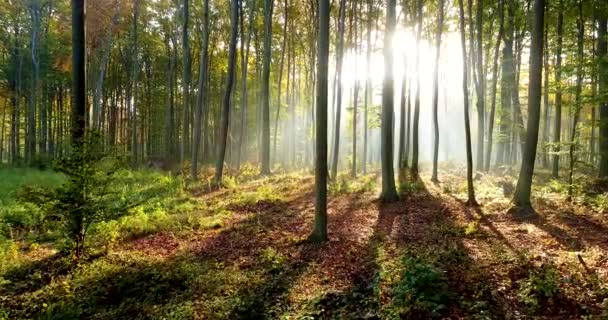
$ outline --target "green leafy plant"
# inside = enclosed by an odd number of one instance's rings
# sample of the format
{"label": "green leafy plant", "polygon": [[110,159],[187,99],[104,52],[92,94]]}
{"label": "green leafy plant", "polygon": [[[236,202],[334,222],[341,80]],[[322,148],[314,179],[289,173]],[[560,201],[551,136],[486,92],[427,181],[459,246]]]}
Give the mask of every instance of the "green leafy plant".
{"label": "green leafy plant", "polygon": [[446,306],[449,301],[449,293],[447,280],[444,274],[432,264],[416,257],[404,257],[403,264],[403,270],[400,281],[394,289],[394,298],[393,302],[399,314],[403,316],[416,315],[420,315],[437,316]]}
{"label": "green leafy plant", "polygon": [[552,298],[559,292],[559,282],[558,273],[553,265],[549,263],[545,263],[539,267],[541,268],[531,268],[527,277],[518,281],[519,286],[518,295],[519,300],[532,309],[536,309],[544,301],[550,300]]}
{"label": "green leafy plant", "polygon": [[85,238],[88,230],[91,225],[98,222],[114,220],[127,213],[129,208],[141,203],[125,199],[118,189],[111,188],[116,173],[124,164],[119,157],[110,154],[104,150],[101,135],[93,131],[89,131],[79,144],[73,146],[72,150],[67,155],[56,162],[54,166],[55,170],[64,174],[68,179],[60,186],[55,188],[33,187],[26,186],[21,188],[18,197],[21,201],[39,206],[45,214],[45,218],[52,223],[56,223],[65,233],[66,237],[71,243],[77,258],[81,257],[85,250]]}

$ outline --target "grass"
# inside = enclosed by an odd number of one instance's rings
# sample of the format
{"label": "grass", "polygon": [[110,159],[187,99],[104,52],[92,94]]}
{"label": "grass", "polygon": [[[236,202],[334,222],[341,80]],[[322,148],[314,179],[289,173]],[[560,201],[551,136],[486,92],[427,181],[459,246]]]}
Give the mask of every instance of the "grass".
{"label": "grass", "polygon": [[[477,210],[465,208],[466,190],[462,190],[463,178],[443,171],[440,185],[432,185],[425,175],[420,182],[401,187],[406,196],[399,203],[385,204],[377,201],[378,185],[375,175],[361,176],[354,180],[343,174],[330,186],[329,217],[330,242],[320,246],[304,241],[310,232],[314,215],[313,180],[306,172],[295,172],[257,178],[247,166],[244,174],[228,179],[230,187],[219,190],[204,190],[205,177],[187,184],[179,178],[153,171],[126,171],[119,174],[122,196],[147,198],[145,202],[120,219],[94,225],[89,240],[92,251],[88,258],[77,263],[60,253],[61,241],[49,235],[44,223],[38,227],[24,228],[19,236],[11,236],[3,229],[0,247],[0,319],[46,318],[51,319],[95,318],[100,319],[189,319],[196,318],[219,319],[426,319],[452,317],[475,319],[511,317],[570,319],[584,317],[601,319],[608,305],[608,270],[606,266],[608,235],[608,223],[595,202],[577,202],[564,208],[560,189],[551,187],[549,179],[543,182],[546,197],[539,208],[539,220],[520,222],[510,219],[506,212],[508,201],[499,183],[511,178],[486,175],[476,181],[481,207]],[[22,175],[33,181],[51,173],[24,170]],[[572,250],[573,242],[579,246],[577,255]],[[6,201],[18,206],[11,197],[5,196]],[[23,182],[13,177],[13,187]],[[61,176],[54,176],[56,183],[61,183]]]}

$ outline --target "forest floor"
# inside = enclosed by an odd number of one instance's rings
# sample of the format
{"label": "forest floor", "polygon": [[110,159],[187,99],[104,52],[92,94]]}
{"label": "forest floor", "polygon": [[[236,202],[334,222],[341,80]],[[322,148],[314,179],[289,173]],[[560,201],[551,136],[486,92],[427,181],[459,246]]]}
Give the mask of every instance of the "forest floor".
{"label": "forest floor", "polygon": [[535,189],[537,216],[522,221],[508,214],[512,176],[481,175],[476,182],[480,207],[471,209],[464,204],[466,187],[457,167],[440,173],[442,183],[435,185],[425,175],[417,183],[402,177],[400,184],[401,201],[385,205],[377,200],[379,179],[376,175],[363,175],[354,180],[344,175],[331,185],[328,207],[329,242],[319,245],[308,243],[314,215],[314,177],[304,172],[282,174],[240,182],[235,178],[225,189],[210,191],[202,183],[186,186],[173,197],[115,223],[99,226],[92,233],[92,246],[105,247],[78,264],[56,254],[57,245],[38,240],[18,240],[13,245],[14,264],[0,273],[0,318],[103,319],[386,319],[396,318],[509,319],[540,318],[549,319],[608,319],[608,215],[597,199],[576,198],[574,204],[566,203],[558,185],[547,180]]}

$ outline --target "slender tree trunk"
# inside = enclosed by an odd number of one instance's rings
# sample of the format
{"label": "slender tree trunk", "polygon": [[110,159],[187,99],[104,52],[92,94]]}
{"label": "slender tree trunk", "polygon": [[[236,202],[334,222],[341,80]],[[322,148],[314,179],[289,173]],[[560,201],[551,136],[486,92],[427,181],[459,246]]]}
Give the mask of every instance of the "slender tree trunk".
{"label": "slender tree trunk", "polygon": [[500,0],[498,5],[499,23],[499,29],[494,51],[494,58],[492,70],[492,89],[491,106],[488,124],[488,141],[486,150],[485,171],[489,172],[491,165],[491,157],[493,145],[493,134],[495,119],[498,73],[498,60],[500,52],[500,44],[501,44],[504,31],[504,0]]}
{"label": "slender tree trunk", "polygon": [[393,66],[393,60],[392,39],[395,31],[396,19],[396,0],[388,0],[387,5],[386,28],[384,36],[384,65],[386,66],[383,84],[381,122],[381,152],[382,174],[382,187],[381,200],[388,202],[393,202],[399,199],[396,191],[394,178],[393,159],[393,121],[394,91]]}
{"label": "slender tree trunk", "polygon": [[32,0],[31,3],[30,12],[32,21],[31,44],[31,50],[32,72],[29,101],[29,107],[27,120],[28,124],[27,128],[26,145],[26,162],[31,165],[35,159],[36,153],[36,116],[38,88],[39,67],[38,54],[40,19],[40,7],[39,0]]}
{"label": "slender tree trunk", "polygon": [[577,60],[575,99],[575,109],[572,117],[573,117],[570,140],[569,153],[569,164],[568,187],[568,193],[567,200],[571,202],[573,194],[573,176],[576,159],[576,144],[577,128],[582,107],[582,96],[584,53],[584,34],[585,30],[584,25],[583,7],[582,0],[579,0],[578,6],[579,8],[579,15],[577,23],[577,27],[578,31],[577,36],[578,62]]}
{"label": "slender tree trunk", "polygon": [[207,69],[208,69],[209,26],[209,0],[204,0],[203,5],[202,37],[203,37],[201,50],[200,51],[198,90],[197,95],[194,128],[194,140],[192,145],[191,174],[192,178],[196,179],[198,172],[198,162],[199,148],[201,141],[201,135],[202,119],[204,104],[204,99],[207,97],[206,86],[208,75]]}
{"label": "slender tree trunk", "polygon": [[524,209],[524,211],[519,211],[520,215],[531,209],[530,198],[531,189],[538,139],[540,116],[541,93],[542,81],[543,45],[544,12],[545,4],[545,0],[534,0],[533,22],[531,34],[530,65],[530,77],[528,95],[528,113],[527,134],[525,146],[522,156],[522,164],[520,173],[514,196],[513,202],[517,208]]}
{"label": "slender tree trunk", "polygon": [[185,154],[189,143],[190,132],[190,95],[191,73],[191,62],[189,40],[189,0],[183,0],[183,15],[182,38],[183,62],[183,82],[182,86],[183,94],[183,111],[182,142],[180,152],[180,162],[183,162],[186,158]]}
{"label": "slender tree trunk", "polygon": [[[355,72],[353,94],[353,115],[352,134],[353,138],[352,143],[352,162],[351,175],[353,178],[356,177],[357,171],[357,118],[358,98],[359,84],[357,76],[358,72],[358,68],[357,59],[355,59],[355,67],[354,65]],[[354,6],[353,13],[353,24],[354,37],[353,50],[355,53],[355,57],[359,57],[359,48],[357,32],[358,10],[357,11],[358,2],[359,1],[355,0],[353,6]]]}
{"label": "slender tree trunk", "polygon": [[[485,121],[485,104],[486,92],[485,83],[485,71],[483,57],[483,0],[477,0],[476,24],[477,30],[477,48],[475,53],[477,57],[475,63],[477,67],[477,81],[475,81],[477,92],[477,113],[478,121],[477,144],[477,160],[476,167],[480,172],[484,167],[484,143]],[[471,54],[475,54],[472,51]]]}
{"label": "slender tree trunk", "polygon": [[545,23],[544,46],[544,70],[543,74],[544,78],[543,93],[543,104],[544,108],[543,119],[543,123],[542,140],[543,144],[541,145],[542,153],[542,162],[543,168],[549,168],[549,161],[548,150],[546,145],[549,141],[549,112],[550,114],[549,95],[550,86],[549,79],[549,60],[548,37],[548,24],[546,19]]}
{"label": "slender tree trunk", "polygon": [[441,51],[441,40],[444,22],[444,0],[439,0],[438,7],[439,14],[436,35],[436,42],[435,46],[436,50],[435,63],[433,75],[433,116],[434,134],[433,163],[432,176],[431,180],[436,183],[439,182],[438,177],[438,164],[439,142],[439,132],[438,113],[439,71],[439,62]]}
{"label": "slender tree trunk", "polygon": [[[237,160],[237,171],[240,170],[241,159],[242,157],[243,148],[247,149],[247,143],[246,139],[247,135],[247,119],[248,99],[247,80],[249,59],[250,45],[255,18],[255,2],[252,2],[250,7],[248,31],[246,44],[243,50],[244,38],[244,31],[241,37],[241,58],[242,62],[241,73],[242,71],[241,79],[242,83],[241,94],[241,116],[240,133]],[[243,8],[241,8],[241,30],[245,30],[243,28]]]}
{"label": "slender tree trunk", "polygon": [[[559,5],[557,25],[556,63],[555,68],[555,81],[556,85],[555,102],[555,119],[553,137],[554,150],[552,169],[552,175],[555,179],[559,177],[559,169],[561,134],[562,110],[562,90],[561,86],[562,64],[563,29],[563,14],[561,10],[562,4],[561,0],[560,0]],[[608,165],[607,167],[607,176],[608,174]]]}
{"label": "slender tree trunk", "polygon": [[404,67],[405,69],[403,73],[402,80],[400,99],[400,116],[399,135],[398,158],[398,169],[405,169],[407,162],[405,158],[406,131],[406,108],[407,100],[406,102],[407,80],[408,75],[407,72],[407,55],[404,54]]}
{"label": "slender tree trunk", "polygon": [[327,171],[327,122],[328,70],[329,46],[329,37],[330,27],[329,23],[330,7],[329,0],[319,0],[319,24],[317,73],[318,77],[317,84],[316,127],[315,187],[315,216],[314,229],[310,239],[317,242],[322,242],[327,240]]}
{"label": "slender tree trunk", "polygon": [[262,85],[261,89],[262,103],[262,147],[260,148],[261,154],[260,158],[262,163],[261,168],[261,175],[270,175],[270,114],[269,105],[270,93],[269,86],[270,70],[272,33],[272,24],[273,0],[264,0],[264,10],[265,14],[264,23],[265,32],[264,39],[264,51],[262,73]]}
{"label": "slender tree trunk", "polygon": [[231,33],[229,46],[228,69],[226,79],[226,85],[222,104],[220,126],[220,132],[217,157],[216,164],[216,170],[214,180],[217,186],[221,185],[225,157],[227,145],[230,112],[231,96],[234,83],[236,56],[236,48],[238,28],[238,0],[231,0],[231,7],[230,11],[231,19]]}
{"label": "slender tree trunk", "polygon": [[333,147],[331,173],[331,179],[337,179],[337,172],[339,155],[340,130],[342,95],[343,88],[342,81],[342,69],[344,50],[345,17],[346,13],[346,0],[340,0],[340,7],[338,29],[338,41],[336,51],[336,55],[337,63],[336,67],[337,77],[337,92],[336,103],[335,124],[333,138],[334,138]]}
{"label": "slender tree trunk", "polygon": [[85,29],[85,17],[84,13],[85,5],[85,0],[71,0],[72,12],[72,101],[72,110],[71,117],[72,121],[71,130],[72,143],[76,144],[80,143],[85,131],[86,94],[85,71],[86,58],[85,53],[86,34]]}
{"label": "slender tree trunk", "polygon": [[[278,83],[277,87],[278,91],[277,96],[277,112],[276,110],[273,144],[273,158],[275,163],[278,162],[277,143],[279,133],[278,129],[280,120],[280,111],[282,106],[281,97],[282,99],[281,93],[283,76],[284,64],[285,57],[287,46],[288,17],[288,0],[284,0],[284,20],[282,40],[281,55]],[[289,78],[289,62],[288,64],[288,80]],[[289,87],[289,80],[288,82],[288,89]],[[288,61],[289,59],[289,52],[288,55]]]}
{"label": "slender tree trunk", "polygon": [[[463,68],[463,78],[462,82],[464,107],[465,131],[466,144],[467,162],[467,183],[468,197],[467,204],[471,206],[477,205],[473,183],[473,163],[470,128],[469,111],[469,97],[468,86],[469,82],[468,77],[468,69],[465,65]],[[462,52],[462,61],[467,61],[466,44],[466,39],[465,18],[463,2],[465,0],[458,0],[460,19],[459,18]]]}
{"label": "slender tree trunk", "polygon": [[604,178],[608,177],[608,52],[607,29],[607,14],[599,10],[600,16],[598,20],[599,24],[598,31],[598,58],[600,62],[599,65],[598,76],[598,86],[599,95],[601,97],[599,108],[599,120],[600,124],[599,141],[599,177]]}
{"label": "slender tree trunk", "polygon": [[419,171],[419,128],[420,106],[420,89],[421,85],[420,76],[420,57],[421,53],[420,48],[420,42],[422,35],[422,22],[423,0],[417,0],[416,4],[417,16],[417,23],[416,46],[416,61],[415,65],[417,70],[416,75],[417,73],[416,79],[417,83],[415,100],[413,124],[412,159],[411,174],[413,178],[417,179]]}
{"label": "slender tree trunk", "polygon": [[372,88],[371,87],[370,64],[371,58],[371,35],[372,23],[371,16],[373,9],[373,4],[372,0],[367,0],[367,37],[366,41],[367,45],[366,54],[366,78],[364,94],[364,99],[363,140],[363,151],[362,170],[365,175],[367,173],[368,153],[368,114],[370,99],[371,92]]}

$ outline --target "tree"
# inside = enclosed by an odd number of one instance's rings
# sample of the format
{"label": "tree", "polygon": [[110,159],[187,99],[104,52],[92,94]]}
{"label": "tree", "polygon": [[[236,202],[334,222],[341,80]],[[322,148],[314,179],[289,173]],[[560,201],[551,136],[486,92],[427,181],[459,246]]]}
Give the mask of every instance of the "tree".
{"label": "tree", "polygon": [[236,48],[238,24],[238,0],[231,0],[230,15],[231,29],[228,58],[228,68],[227,72],[224,96],[222,102],[220,128],[219,144],[216,145],[218,149],[216,163],[216,170],[214,178],[215,184],[219,186],[221,183],[223,171],[225,155],[226,154],[228,133],[231,101],[231,94],[234,83],[234,73],[236,61]]}
{"label": "tree", "polygon": [[340,5],[338,27],[338,32],[337,36],[338,38],[336,50],[336,72],[337,92],[336,103],[335,124],[333,138],[334,138],[333,147],[331,171],[331,179],[337,179],[337,171],[339,155],[340,129],[342,96],[343,87],[342,82],[342,71],[344,44],[346,0],[341,0]]}
{"label": "tree", "polygon": [[85,54],[85,46],[86,40],[84,6],[85,0],[71,0],[72,12],[72,96],[72,122],[71,129],[72,143],[79,144],[82,137],[84,136],[85,126],[86,95],[85,70],[86,59]]}
{"label": "tree", "polygon": [[500,52],[500,46],[504,30],[504,0],[499,0],[498,8],[499,22],[499,29],[494,51],[494,57],[492,71],[492,87],[491,104],[488,128],[488,140],[486,152],[485,167],[486,172],[490,171],[492,150],[493,144],[493,135],[495,119],[497,91],[498,71],[498,60]]}
{"label": "tree", "polygon": [[362,170],[365,175],[367,173],[368,135],[368,114],[371,90],[370,64],[371,58],[371,37],[372,21],[371,16],[373,9],[373,5],[372,0],[367,0],[367,4],[366,41],[366,69],[365,73],[366,77],[364,93],[364,116],[363,123],[364,127],[363,134],[363,141]]}
{"label": "tree", "polygon": [[438,99],[439,83],[438,74],[441,42],[444,20],[444,0],[439,0],[438,7],[439,14],[438,19],[438,24],[436,34],[436,42],[435,47],[436,51],[434,71],[433,74],[433,117],[434,139],[433,158],[432,181],[436,183],[438,182],[438,163],[439,141],[438,107]]}
{"label": "tree", "polygon": [[241,162],[242,152],[244,147],[247,147],[246,139],[247,123],[248,95],[247,80],[249,60],[250,46],[255,18],[256,1],[251,1],[250,5],[249,22],[246,44],[245,45],[244,26],[244,14],[241,0],[240,16],[241,14],[241,29],[243,34],[241,37],[241,79],[242,83],[241,92],[241,119],[239,135],[239,142],[237,154],[237,170],[239,170]]}
{"label": "tree", "polygon": [[315,170],[315,216],[314,229],[310,239],[317,242],[327,241],[327,148],[328,146],[327,141],[328,73],[329,45],[329,23],[330,7],[329,0],[319,0],[319,21],[318,46],[317,83],[316,118],[316,147]]}
{"label": "tree", "polygon": [[540,113],[542,78],[543,42],[544,16],[545,0],[534,0],[533,19],[531,38],[530,61],[530,77],[528,93],[528,111],[527,134],[525,146],[523,151],[521,168],[513,200],[515,206],[520,215],[525,215],[531,211],[530,197],[538,140]]}
{"label": "tree", "polygon": [[270,112],[269,103],[270,93],[269,87],[270,69],[271,53],[272,31],[272,22],[273,0],[265,0],[264,13],[265,13],[264,24],[265,28],[264,43],[264,49],[261,92],[262,100],[262,145],[260,149],[261,153],[261,174],[266,175],[270,174]]}
{"label": "tree", "polygon": [[386,27],[384,35],[384,55],[385,73],[383,83],[381,121],[381,155],[382,177],[382,187],[381,200],[388,202],[393,202],[399,199],[396,191],[394,178],[393,159],[393,120],[394,92],[393,63],[393,57],[392,38],[395,30],[396,20],[396,0],[388,0],[387,3]]}
{"label": "tree", "polygon": [[[475,60],[476,70],[475,84],[477,95],[477,111],[478,121],[477,144],[477,160],[476,166],[477,170],[483,170],[484,166],[484,143],[485,121],[485,104],[486,94],[485,71],[483,59],[483,0],[478,0],[477,3],[476,22],[477,40],[476,58],[472,58]],[[473,55],[473,48],[471,48],[471,55]],[[471,34],[473,31],[471,27]]]}
{"label": "tree", "polygon": [[30,165],[34,162],[36,155],[36,118],[35,114],[37,109],[38,95],[38,83],[40,70],[39,51],[40,17],[40,5],[39,0],[31,0],[30,11],[32,24],[31,35],[31,53],[32,71],[28,113],[27,119],[26,154],[26,160]]}
{"label": "tree", "polygon": [[194,127],[194,140],[192,146],[191,176],[194,180],[198,172],[198,158],[199,148],[201,141],[201,133],[202,117],[204,105],[204,99],[206,95],[206,84],[208,80],[207,70],[208,66],[209,27],[209,0],[204,0],[203,4],[202,41],[202,45],[200,53],[200,66],[199,71],[198,90],[197,95]]}
{"label": "tree", "polygon": [[413,120],[412,145],[412,158],[411,173],[412,177],[417,178],[418,176],[419,140],[419,128],[420,106],[420,89],[421,85],[420,78],[420,57],[421,53],[420,48],[420,40],[422,36],[422,29],[423,27],[422,22],[423,0],[417,0],[416,4],[417,14],[417,23],[416,46],[416,64],[417,72],[416,81],[417,81]]}
{"label": "tree", "polygon": [[573,120],[571,131],[569,151],[569,163],[568,186],[568,193],[567,200],[571,202],[573,194],[573,176],[574,166],[576,161],[575,157],[576,145],[577,128],[582,107],[582,97],[583,75],[584,53],[584,37],[585,29],[584,25],[583,6],[582,0],[579,0],[578,6],[579,10],[579,16],[577,22],[577,43],[578,55],[576,71],[575,107],[572,122]]}
{"label": "tree", "polygon": [[189,141],[190,133],[189,119],[190,109],[190,94],[191,72],[191,64],[189,40],[189,0],[183,0],[183,22],[182,31],[183,77],[183,98],[183,134],[182,132],[183,138],[180,151],[180,160],[184,160],[187,146]]}
{"label": "tree", "polygon": [[[468,69],[465,64],[463,68],[463,77],[462,82],[464,102],[465,135],[465,139],[467,159],[467,184],[468,196],[467,205],[473,206],[477,205],[473,183],[473,165],[470,127],[469,112],[468,73]],[[459,0],[459,17],[462,52],[462,61],[467,61],[466,42],[465,34],[466,34],[463,0]]]}
{"label": "tree", "polygon": [[[355,65],[354,67],[355,71],[353,95],[353,113],[352,134],[353,138],[352,143],[352,160],[351,175],[353,178],[356,177],[357,169],[357,111],[359,84],[357,77],[357,71],[358,67],[357,60],[355,60]],[[352,12],[354,26],[353,24],[352,29],[353,34],[354,32],[354,40],[353,44],[355,55],[358,56],[360,47],[358,43],[357,32],[357,26],[358,14],[357,10],[358,6],[358,1],[356,0],[353,3],[353,14]]]}
{"label": "tree", "polygon": [[555,74],[555,82],[557,87],[555,97],[555,119],[553,136],[554,152],[552,168],[552,176],[557,179],[559,175],[560,142],[561,134],[562,110],[562,88],[561,90],[562,60],[563,34],[563,21],[562,2],[560,0],[559,7],[556,33],[557,31],[556,57]]}
{"label": "tree", "polygon": [[599,177],[604,178],[608,178],[608,50],[607,27],[607,15],[605,8],[601,8],[605,10],[599,10],[599,17],[598,21],[599,25],[598,32],[598,59],[599,63],[598,72],[599,74],[598,89],[600,100],[600,114],[599,119],[600,123],[599,148],[600,158],[599,173]]}

